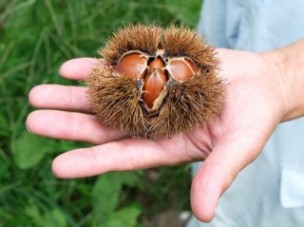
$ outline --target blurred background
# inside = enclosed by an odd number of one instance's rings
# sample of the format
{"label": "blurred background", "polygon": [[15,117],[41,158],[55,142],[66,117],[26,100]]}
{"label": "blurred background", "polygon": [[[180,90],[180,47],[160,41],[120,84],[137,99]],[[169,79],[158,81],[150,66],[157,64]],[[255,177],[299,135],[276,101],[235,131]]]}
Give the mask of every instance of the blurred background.
{"label": "blurred background", "polygon": [[65,61],[72,58],[88,56],[98,57],[97,51],[118,27],[131,23],[158,24],[164,26],[171,24],[186,25],[195,28],[199,15],[202,0],[132,0],[128,1],[112,0],[0,0],[0,226],[41,226],[46,227],[79,226],[131,227],[136,226],[183,226],[182,222],[175,223],[181,211],[190,211],[189,194],[191,177],[189,165],[158,168],[141,171],[110,173],[95,177],[73,180],[59,180],[52,175],[50,167],[54,157],[64,151],[89,145],[80,143],[48,139],[29,134],[25,127],[25,120],[28,113],[34,109],[28,105],[27,94],[34,85],[45,83],[78,84],[58,77],[58,68]]}

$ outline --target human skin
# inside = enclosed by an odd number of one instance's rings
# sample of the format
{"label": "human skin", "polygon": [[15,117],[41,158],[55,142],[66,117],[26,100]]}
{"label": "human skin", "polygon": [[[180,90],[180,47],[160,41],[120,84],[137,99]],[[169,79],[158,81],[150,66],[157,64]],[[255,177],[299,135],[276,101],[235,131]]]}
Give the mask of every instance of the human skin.
{"label": "human skin", "polygon": [[[304,115],[304,41],[300,41],[285,48],[258,54],[247,52],[224,49],[217,49],[217,56],[220,60],[220,75],[227,85],[227,93],[223,111],[217,119],[190,132],[178,134],[172,137],[155,140],[143,139],[132,139],[126,134],[100,124],[91,113],[87,99],[85,87],[54,85],[40,85],[33,88],[29,95],[30,104],[40,109],[33,112],[28,116],[26,124],[29,131],[42,136],[60,139],[83,141],[93,144],[93,146],[65,152],[53,160],[52,171],[58,178],[76,178],[93,176],[110,171],[119,171],[132,170],[204,160],[204,162],[193,179],[191,191],[191,204],[194,215],[201,221],[208,222],[213,218],[219,197],[231,184],[240,171],[257,157],[272,133],[280,122],[291,120]],[[80,58],[67,61],[60,67],[60,75],[65,78],[82,81],[89,75],[96,59],[88,58]]]}

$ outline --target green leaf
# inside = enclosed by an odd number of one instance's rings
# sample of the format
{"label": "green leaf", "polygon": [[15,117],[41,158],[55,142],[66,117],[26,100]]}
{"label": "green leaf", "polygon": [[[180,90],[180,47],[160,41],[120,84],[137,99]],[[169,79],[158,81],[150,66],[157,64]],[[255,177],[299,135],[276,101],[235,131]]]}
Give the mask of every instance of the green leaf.
{"label": "green leaf", "polygon": [[54,226],[58,227],[62,227],[67,226],[65,215],[60,209],[56,209],[56,208],[51,211],[51,212],[46,214],[45,217],[46,220],[50,220],[48,221],[54,225]]}
{"label": "green leaf", "polygon": [[31,134],[26,131],[24,131],[20,138],[19,138],[14,142],[12,142],[12,151],[14,155],[14,160],[17,166],[21,169],[27,169],[32,167],[36,165],[46,154],[56,148],[56,141],[36,136]]}
{"label": "green leaf", "polygon": [[25,214],[29,217],[31,218],[34,223],[39,224],[44,223],[44,221],[42,217],[39,209],[36,205],[32,204],[30,205],[24,209]]}
{"label": "green leaf", "polygon": [[137,226],[138,220],[138,218],[141,212],[141,208],[140,207],[136,205],[134,205],[118,210],[117,212],[113,213],[110,215],[108,220],[105,225],[107,227],[133,227]]}
{"label": "green leaf", "polygon": [[141,183],[141,179],[142,181],[141,177],[143,172],[141,171],[129,171],[125,172],[121,172],[119,173],[123,184],[130,187],[134,187]]}
{"label": "green leaf", "polygon": [[42,214],[39,208],[33,203],[32,204],[27,207],[26,207],[24,211],[27,216],[32,220],[31,223],[27,223],[30,224],[34,224],[34,226],[54,227],[63,227],[67,225],[66,222],[66,220],[64,214],[58,209],[56,209],[56,208],[48,212],[43,215]]}
{"label": "green leaf", "polygon": [[94,186],[93,193],[93,200],[94,208],[95,212],[102,214],[106,214],[106,215],[114,211],[118,205],[120,192],[122,185],[122,179],[119,173],[107,173],[98,177],[98,179],[95,184]]}
{"label": "green leaf", "polygon": [[135,187],[140,182],[141,172],[139,171],[130,171],[128,172],[117,172],[107,173],[102,175],[98,177],[98,179],[95,184],[93,192],[93,201],[96,211],[101,213],[106,214],[113,212],[116,208],[119,202],[119,198],[122,185],[125,185],[131,187]]}

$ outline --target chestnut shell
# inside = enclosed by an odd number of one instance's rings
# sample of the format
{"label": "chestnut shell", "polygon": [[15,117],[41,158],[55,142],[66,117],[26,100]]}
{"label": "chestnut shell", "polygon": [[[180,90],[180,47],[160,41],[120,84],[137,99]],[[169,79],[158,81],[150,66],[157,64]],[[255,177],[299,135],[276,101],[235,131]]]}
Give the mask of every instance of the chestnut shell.
{"label": "chestnut shell", "polygon": [[[218,70],[218,61],[215,56],[214,49],[193,31],[188,28],[171,26],[167,30],[155,25],[148,26],[142,25],[131,25],[119,30],[108,41],[104,48],[100,49],[100,53],[107,62],[101,60],[97,62],[87,80],[89,101],[93,112],[102,124],[124,131],[132,136],[153,138],[168,137],[178,133],[191,130],[210,121],[216,117],[221,113],[225,95],[225,86],[221,79],[217,76]],[[141,90],[144,85],[142,80],[126,76],[116,70],[117,65],[122,56],[128,52],[137,51],[156,57],[159,50],[163,50],[165,56],[172,59],[177,58],[184,57],[191,60],[197,69],[191,77],[185,81],[171,80],[164,87],[159,108],[155,110],[150,110],[145,107]]]}

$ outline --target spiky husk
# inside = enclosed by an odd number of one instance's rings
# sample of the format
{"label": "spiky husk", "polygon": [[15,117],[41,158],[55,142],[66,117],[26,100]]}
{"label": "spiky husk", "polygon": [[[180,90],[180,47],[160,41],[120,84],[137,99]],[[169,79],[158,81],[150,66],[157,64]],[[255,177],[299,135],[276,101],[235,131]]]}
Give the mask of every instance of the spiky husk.
{"label": "spiky husk", "polygon": [[147,53],[154,53],[158,49],[161,42],[161,38],[164,31],[162,27],[156,26],[132,25],[124,28],[115,33],[111,39],[107,43],[105,47],[99,50],[99,54],[105,58],[112,65],[116,65],[121,56],[125,53],[132,50],[138,50]]}
{"label": "spiky husk", "polygon": [[214,71],[204,72],[200,71],[198,74],[188,81],[183,83],[176,83],[168,88],[168,96],[166,102],[163,106],[158,117],[153,120],[150,125],[150,132],[152,136],[163,135],[170,136],[183,131],[188,131],[197,127],[198,126],[210,121],[219,115],[223,102],[223,96],[224,92],[222,82],[214,75]]}
{"label": "spiky husk", "polygon": [[214,55],[214,48],[207,44],[199,35],[188,28],[179,28],[174,26],[170,26],[169,28],[165,30],[162,36],[161,42],[163,47],[165,47],[167,53],[169,57],[180,56],[186,56],[193,60],[199,66],[204,69],[209,68],[215,70],[218,64],[218,60]]}
{"label": "spiky husk", "polygon": [[[105,48],[100,51],[108,64],[105,67],[104,63],[98,62],[94,68],[91,75],[87,80],[89,98],[93,111],[102,123],[128,133],[132,136],[154,138],[164,136],[170,136],[184,131],[188,131],[213,119],[220,114],[224,98],[224,85],[217,75],[217,60],[214,55],[214,49],[207,45],[202,39],[189,29],[172,27],[166,30],[156,26],[150,26],[137,25],[127,27],[116,33],[113,38],[109,40]],[[199,70],[196,75],[192,76],[190,80],[183,82],[171,80],[167,85],[168,94],[158,114],[151,116],[142,106],[142,101],[140,92],[136,81],[118,74],[114,69],[117,62],[124,53],[131,50],[139,50],[152,55],[160,48],[165,49],[168,56],[186,56],[190,58],[199,66]]]}
{"label": "spiky husk", "polygon": [[143,134],[147,130],[145,121],[141,107],[138,102],[140,96],[139,91],[136,86],[136,81],[122,76],[116,73],[116,72],[111,65],[106,66],[103,62],[98,62],[93,69],[91,76],[87,79],[87,84],[89,88],[88,93],[93,113],[95,113],[99,120],[106,125],[128,132],[133,136],[138,136]]}

